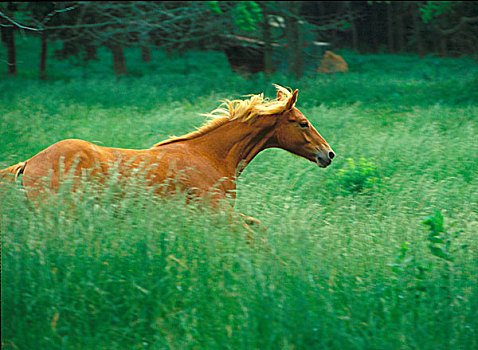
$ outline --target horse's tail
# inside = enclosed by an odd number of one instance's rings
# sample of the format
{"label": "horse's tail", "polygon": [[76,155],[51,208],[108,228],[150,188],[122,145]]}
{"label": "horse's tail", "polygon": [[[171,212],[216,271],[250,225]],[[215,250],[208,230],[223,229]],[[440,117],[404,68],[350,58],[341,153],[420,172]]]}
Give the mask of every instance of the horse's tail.
{"label": "horse's tail", "polygon": [[25,167],[27,163],[25,162],[21,162],[14,165],[1,170],[0,171],[0,180],[7,179],[13,181],[17,179],[19,175],[23,174]]}

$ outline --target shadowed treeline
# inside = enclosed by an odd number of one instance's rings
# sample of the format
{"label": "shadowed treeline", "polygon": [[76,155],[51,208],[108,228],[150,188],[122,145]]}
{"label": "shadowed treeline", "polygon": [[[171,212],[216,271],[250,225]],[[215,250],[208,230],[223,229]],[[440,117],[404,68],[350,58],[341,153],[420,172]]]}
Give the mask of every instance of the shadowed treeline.
{"label": "shadowed treeline", "polygon": [[17,75],[17,67],[25,58],[17,54],[17,42],[20,36],[35,36],[42,43],[35,52],[39,61],[39,76],[42,80],[55,73],[49,66],[49,57],[53,55],[62,60],[73,59],[78,63],[98,60],[98,49],[105,48],[110,52],[113,70],[116,75],[132,74],[125,53],[125,49],[133,47],[141,51],[141,58],[145,63],[152,60],[152,50],[160,49],[167,50],[169,56],[176,54],[182,55],[190,51],[217,51],[226,53],[233,70],[245,70],[252,73],[263,72],[267,74],[280,70],[294,74],[297,78],[317,68],[316,64],[326,50],[350,49],[357,53],[416,53],[422,57],[430,53],[444,57],[476,56],[478,44],[478,4],[472,1],[421,2],[417,1],[398,2],[378,1],[313,1],[279,2],[229,1],[143,2],[117,2],[113,1],[73,2],[7,2],[0,4],[0,25],[2,41],[6,50],[6,67],[10,75]]}

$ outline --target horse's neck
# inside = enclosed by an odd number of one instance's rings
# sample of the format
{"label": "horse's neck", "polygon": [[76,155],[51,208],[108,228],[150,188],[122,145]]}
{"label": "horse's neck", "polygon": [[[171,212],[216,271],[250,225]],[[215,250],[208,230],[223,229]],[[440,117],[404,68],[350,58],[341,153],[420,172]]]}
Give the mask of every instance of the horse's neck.
{"label": "horse's neck", "polygon": [[230,121],[196,138],[190,140],[191,143],[202,152],[208,155],[208,157],[216,159],[226,168],[230,176],[239,176],[242,171],[260,151],[272,146],[271,144],[274,132],[275,118],[271,117],[260,117],[252,123],[236,121]]}

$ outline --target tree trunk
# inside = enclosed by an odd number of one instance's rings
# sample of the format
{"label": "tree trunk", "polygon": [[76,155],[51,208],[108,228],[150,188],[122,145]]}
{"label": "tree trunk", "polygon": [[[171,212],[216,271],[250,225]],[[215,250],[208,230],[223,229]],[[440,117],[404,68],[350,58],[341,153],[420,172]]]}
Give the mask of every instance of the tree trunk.
{"label": "tree trunk", "polygon": [[391,2],[387,4],[387,35],[388,49],[389,53],[394,53],[394,39],[393,10],[393,2]]}
{"label": "tree trunk", "polygon": [[287,2],[287,9],[291,15],[286,15],[286,32],[287,44],[289,63],[289,67],[290,71],[294,74],[297,79],[302,75],[303,71],[303,56],[301,48],[301,43],[299,29],[299,24],[297,19],[298,11],[299,6],[297,6],[297,2]]}
{"label": "tree trunk", "polygon": [[41,35],[41,46],[40,59],[39,76],[41,80],[47,79],[46,78],[46,72],[47,52],[47,38],[45,33],[43,32]]}
{"label": "tree trunk", "polygon": [[262,7],[263,13],[263,30],[262,35],[263,33],[264,49],[264,71],[267,76],[274,71],[273,62],[273,52],[272,45],[271,32],[268,17],[267,5]]}
{"label": "tree trunk", "polygon": [[5,45],[7,50],[7,57],[8,75],[16,75],[17,71],[16,58],[16,50],[14,32],[14,27],[1,27],[1,37],[2,41]]}
{"label": "tree trunk", "polygon": [[[448,36],[446,35],[440,35],[439,33],[435,34],[439,37],[440,45],[440,55],[443,57],[447,57],[448,55]],[[444,27],[444,21],[442,17],[441,22],[441,27]]]}
{"label": "tree trunk", "polygon": [[423,43],[421,33],[421,24],[418,11],[416,8],[412,8],[413,23],[414,29],[413,27],[414,32],[416,48],[418,55],[422,57],[424,54]]}
{"label": "tree trunk", "polygon": [[382,30],[382,28],[378,28],[378,6],[375,4],[371,5],[373,6],[371,10],[371,23],[370,21],[371,27],[371,40],[369,39],[371,44],[372,52],[377,53],[379,48],[379,42],[378,35],[377,31]]}
{"label": "tree trunk", "polygon": [[123,75],[127,74],[126,62],[124,54],[124,51],[122,46],[118,44],[110,46],[110,49],[113,55],[113,68],[116,75]]}
{"label": "tree trunk", "polygon": [[144,62],[150,62],[151,60],[151,50],[149,46],[141,46],[142,60]]}
{"label": "tree trunk", "polygon": [[[351,14],[351,22],[350,20],[352,39],[352,47],[354,51],[354,52],[359,53],[359,48],[358,33],[357,28],[355,24],[355,20]],[[353,6],[351,1],[347,1],[345,4],[346,6],[346,10],[351,12],[352,10],[352,6]]]}
{"label": "tree trunk", "polygon": [[445,36],[441,36],[439,40],[440,40],[440,54],[442,57],[446,57],[448,56],[448,52],[447,37]]}
{"label": "tree trunk", "polygon": [[397,20],[396,27],[397,25],[397,51],[401,53],[404,49],[405,45],[405,36],[403,20],[402,5],[404,5],[399,3],[397,4],[398,8],[398,11],[395,11]]}
{"label": "tree trunk", "polygon": [[92,45],[86,45],[85,48],[85,52],[84,61],[88,61],[93,60],[97,61],[98,60],[97,53],[97,47]]}
{"label": "tree trunk", "polygon": [[[7,57],[8,75],[16,75],[17,73],[16,57],[15,32],[15,27],[8,21],[3,18],[0,18],[0,23],[1,41],[5,44],[7,51]],[[13,14],[17,9],[17,5],[12,2],[8,2],[6,6],[2,9],[6,11],[6,16],[13,18]]]}

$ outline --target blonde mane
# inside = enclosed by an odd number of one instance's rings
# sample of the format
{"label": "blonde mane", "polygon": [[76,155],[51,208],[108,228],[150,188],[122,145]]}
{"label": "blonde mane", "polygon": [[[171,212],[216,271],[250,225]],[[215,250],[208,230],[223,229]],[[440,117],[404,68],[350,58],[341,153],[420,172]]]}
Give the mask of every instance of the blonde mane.
{"label": "blonde mane", "polygon": [[178,137],[171,137],[154,145],[155,147],[174,142],[186,140],[198,137],[220,126],[229,121],[237,120],[243,122],[253,122],[258,116],[267,115],[280,114],[286,111],[288,107],[288,102],[292,95],[291,91],[274,83],[278,93],[278,98],[271,100],[264,98],[263,93],[255,95],[249,95],[249,99],[241,100],[237,99],[233,100],[224,100],[219,107],[208,114],[201,114],[211,119],[202,126],[196,130]]}

